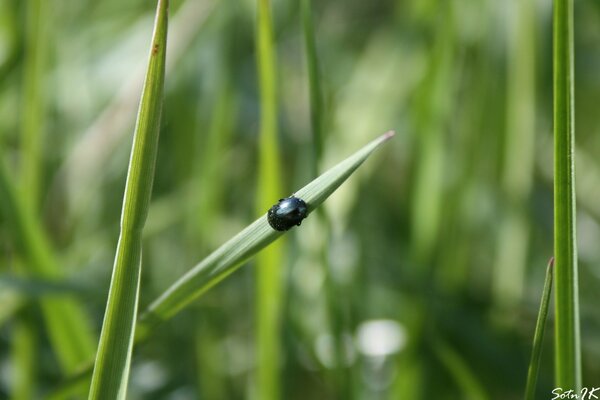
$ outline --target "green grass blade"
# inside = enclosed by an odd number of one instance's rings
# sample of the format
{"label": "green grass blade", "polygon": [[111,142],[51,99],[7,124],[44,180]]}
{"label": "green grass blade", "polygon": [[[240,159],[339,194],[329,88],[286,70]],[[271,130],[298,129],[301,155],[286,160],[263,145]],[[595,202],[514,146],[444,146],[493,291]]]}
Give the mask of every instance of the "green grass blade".
{"label": "green grass blade", "polygon": [[148,67],[135,130],[121,216],[121,230],[117,248],[102,331],[89,394],[89,399],[124,399],[126,396],[137,313],[141,267],[141,247],[142,231],[147,216],[153,183],[163,98],[167,31],[168,0],[159,0],[152,40]]}
{"label": "green grass blade", "polygon": [[[279,154],[277,136],[277,117],[278,113],[277,94],[277,77],[276,58],[270,0],[258,0],[256,41],[258,55],[257,59],[259,79],[260,103],[259,162],[257,200],[257,214],[261,214],[282,193],[281,186]],[[279,320],[282,301],[282,243],[276,243],[258,255],[256,265],[256,345],[257,351],[256,398],[271,400],[279,398],[279,371],[280,348]]]}
{"label": "green grass blade", "polygon": [[11,400],[27,400],[35,398],[36,383],[35,382],[37,366],[36,360],[37,348],[37,342],[36,331],[34,321],[30,314],[31,310],[27,309],[19,318],[13,329],[14,344],[13,349],[13,359],[15,375],[14,384],[11,396]]}
{"label": "green grass blade", "polygon": [[27,18],[26,23],[26,40],[24,74],[22,102],[22,110],[28,110],[22,113],[21,125],[22,133],[22,188],[25,194],[25,199],[31,202],[36,210],[40,197],[40,174],[42,170],[42,146],[44,119],[44,111],[45,89],[44,72],[48,43],[47,37],[48,17],[48,3],[43,0],[34,0],[26,3]]}
{"label": "green grass blade", "polygon": [[436,29],[436,38],[431,51],[431,58],[420,89],[415,112],[415,127],[417,131],[417,151],[420,155],[417,159],[412,205],[412,226],[414,241],[414,253],[417,261],[426,265],[429,257],[433,254],[441,226],[444,194],[444,167],[447,150],[444,144],[446,132],[444,123],[449,116],[451,100],[450,94],[453,90],[454,59],[455,33],[453,8],[448,2],[441,6],[445,16]]}
{"label": "green grass blade", "polygon": [[[333,379],[337,387],[335,395],[340,398],[352,399],[350,369],[347,365],[346,356],[346,345],[344,341],[344,334],[347,328],[344,314],[342,310],[345,304],[339,301],[340,295],[345,294],[344,290],[334,278],[328,252],[332,234],[330,220],[324,208],[319,208],[321,212],[316,215],[320,220],[323,232],[323,240],[318,248],[304,249],[304,254],[310,257],[309,252],[316,252],[323,270],[325,299],[328,327],[331,332],[333,341],[334,365]],[[313,157],[312,162],[313,176],[317,176],[322,158],[324,145],[324,108],[318,55],[316,47],[315,32],[313,19],[312,0],[302,0],[300,6],[304,44],[304,50],[308,75],[310,118],[311,124]]]}
{"label": "green grass blade", "polygon": [[[195,299],[233,272],[246,260],[283,235],[283,233],[273,230],[268,223],[265,214],[223,245],[194,267],[168,289],[156,300],[147,309],[140,317],[140,322],[145,328],[149,328],[152,324],[167,320]],[[371,142],[343,161],[328,170],[294,194],[305,200],[311,213],[319,206],[363,163],[374,150],[392,137],[394,133],[390,131]]]}
{"label": "green grass blade", "polygon": [[317,176],[318,164],[321,158],[323,151],[323,103],[319,67],[315,41],[312,5],[312,0],[302,0],[301,5],[301,12],[305,51],[309,85],[310,113],[313,142],[314,156],[314,175]]}
{"label": "green grass blade", "polygon": [[556,298],[555,349],[555,374],[556,386],[577,391],[581,386],[581,365],[579,321],[578,274],[577,253],[576,249],[575,196],[574,146],[575,138],[574,118],[573,21],[573,0],[555,0],[554,5],[554,143],[554,239],[556,272],[555,287]]}
{"label": "green grass blade", "polygon": [[536,323],[531,357],[528,370],[525,394],[525,400],[535,400],[535,392],[538,375],[541,356],[542,346],[545,330],[545,325],[547,318],[551,296],[553,276],[554,259],[552,258],[548,264],[546,271],[546,275],[543,289],[541,302]]}

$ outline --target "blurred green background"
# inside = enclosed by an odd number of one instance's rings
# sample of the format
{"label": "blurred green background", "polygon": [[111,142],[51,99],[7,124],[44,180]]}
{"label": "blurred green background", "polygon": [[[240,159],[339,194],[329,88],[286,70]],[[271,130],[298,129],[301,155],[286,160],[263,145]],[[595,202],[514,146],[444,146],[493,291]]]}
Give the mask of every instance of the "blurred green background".
{"label": "blurred green background", "polygon": [[[552,254],[552,1],[433,0],[375,1],[314,1],[314,30],[323,95],[323,148],[319,169],[324,170],[390,128],[398,134],[327,201],[324,214],[311,216],[285,239],[280,324],[280,384],[282,399],[402,399],[431,398],[516,399],[522,396],[546,265]],[[16,206],[8,203],[3,189],[0,213],[0,398],[45,398],[93,354],[99,336],[116,245],[126,170],[154,15],[154,1],[0,1],[0,157],[17,192]],[[192,266],[256,218],[259,106],[255,45],[256,1],[179,0],[171,2],[166,89],[153,199],[145,233],[140,307],[145,307]],[[255,272],[251,262],[157,330],[149,340],[135,348],[128,399],[253,399],[256,366]],[[600,386],[600,128],[597,110],[600,96],[600,1],[575,1],[577,175],[583,386]],[[272,4],[277,60],[280,184],[283,198],[314,178],[314,141],[311,132],[308,80],[299,1],[274,0]],[[51,299],[65,299],[79,317],[80,355],[59,356],[58,343],[70,340],[72,330],[48,316],[62,307]],[[538,390],[541,399],[553,397],[553,329],[547,329]],[[12,229],[13,209],[19,209],[24,229]]]}

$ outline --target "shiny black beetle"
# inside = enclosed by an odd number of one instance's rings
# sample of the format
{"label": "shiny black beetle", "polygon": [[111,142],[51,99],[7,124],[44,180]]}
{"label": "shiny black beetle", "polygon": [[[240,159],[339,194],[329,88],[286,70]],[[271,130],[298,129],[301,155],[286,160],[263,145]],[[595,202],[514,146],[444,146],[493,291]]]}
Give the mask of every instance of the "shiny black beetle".
{"label": "shiny black beetle", "polygon": [[306,203],[302,199],[292,196],[287,198],[279,200],[278,203],[270,208],[267,214],[267,218],[269,223],[272,228],[278,231],[287,231],[292,227],[301,225],[302,220],[308,215],[308,208]]}

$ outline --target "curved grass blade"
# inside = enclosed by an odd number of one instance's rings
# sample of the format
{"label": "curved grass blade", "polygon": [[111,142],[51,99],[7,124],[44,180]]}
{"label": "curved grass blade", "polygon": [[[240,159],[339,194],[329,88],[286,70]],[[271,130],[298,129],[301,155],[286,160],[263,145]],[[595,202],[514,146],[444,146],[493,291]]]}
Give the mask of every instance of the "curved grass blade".
{"label": "curved grass blade", "polygon": [[139,108],[125,190],[121,220],[121,230],[116,253],[108,299],[89,395],[89,399],[124,399],[126,395],[137,312],[141,267],[141,247],[142,231],[147,216],[153,183],[161,114],[164,84],[167,28],[168,0],[158,0],[157,11],[146,78]]}
{"label": "curved grass blade", "polygon": [[[273,230],[268,223],[265,214],[215,251],[194,267],[168,289],[156,300],[147,309],[140,317],[139,335],[143,337],[154,324],[167,320],[195,299],[240,267],[243,262],[280,237],[284,233]],[[293,194],[303,199],[308,205],[309,213],[323,203],[369,156],[376,149],[382,144],[394,136],[394,131],[389,131],[368,144],[348,158],[336,165]]]}
{"label": "curved grass blade", "polygon": [[541,302],[536,324],[533,342],[533,347],[530,361],[528,371],[525,395],[525,400],[535,400],[535,391],[539,369],[539,365],[541,357],[542,346],[545,330],[545,325],[547,318],[551,295],[553,275],[554,258],[551,258],[547,267]]}
{"label": "curved grass blade", "polygon": [[575,160],[574,95],[573,0],[554,0],[554,47],[553,51],[554,67],[554,230],[555,266],[556,264],[555,294],[556,321],[555,326],[555,387],[567,388],[578,392],[581,386],[581,358],[579,320],[578,273],[576,239]]}

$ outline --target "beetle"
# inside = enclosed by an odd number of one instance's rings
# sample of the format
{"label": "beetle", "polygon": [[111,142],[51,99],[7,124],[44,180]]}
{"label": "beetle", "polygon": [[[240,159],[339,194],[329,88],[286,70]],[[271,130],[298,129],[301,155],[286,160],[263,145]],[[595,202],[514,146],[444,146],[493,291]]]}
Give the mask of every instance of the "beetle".
{"label": "beetle", "polygon": [[295,226],[300,226],[303,219],[307,217],[308,213],[308,206],[303,200],[292,195],[291,197],[280,199],[277,204],[273,205],[268,211],[267,216],[268,222],[272,228],[278,231],[286,231]]}

